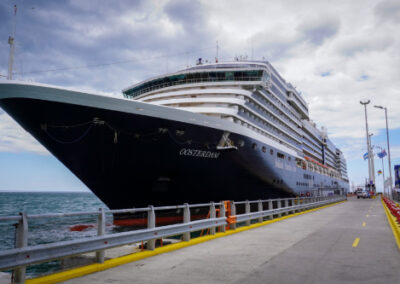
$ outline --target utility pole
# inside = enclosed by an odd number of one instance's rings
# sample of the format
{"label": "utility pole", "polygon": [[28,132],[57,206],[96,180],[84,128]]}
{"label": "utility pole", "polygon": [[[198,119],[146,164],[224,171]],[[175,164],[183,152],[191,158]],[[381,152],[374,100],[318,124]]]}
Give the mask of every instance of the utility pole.
{"label": "utility pole", "polygon": [[10,46],[9,60],[8,73],[7,79],[10,80],[12,80],[13,65],[14,55],[14,41],[16,30],[16,19],[17,7],[18,6],[14,5],[14,9],[13,26],[12,36],[9,36],[8,41],[8,43]]}
{"label": "utility pole", "polygon": [[373,151],[374,146],[372,146],[371,138],[374,134],[372,133],[370,134],[369,135],[369,141],[371,156],[371,173],[373,184],[375,187],[376,185],[375,171],[374,156],[374,149]]}
{"label": "utility pole", "polygon": [[390,182],[389,184],[390,196],[394,195],[393,194],[392,179],[392,172],[391,161],[390,148],[388,126],[387,109],[386,107],[380,106],[375,106],[377,105],[373,106],[376,108],[383,109],[385,112],[386,128],[387,140],[388,154],[389,172],[389,178]]}
{"label": "utility pole", "polygon": [[[385,185],[385,177],[384,164],[383,160],[384,156],[382,156],[381,159],[382,163],[382,167],[383,181],[383,194],[387,196],[389,196],[386,194]],[[384,149],[383,148],[379,146],[374,146],[380,149],[381,150],[381,154],[382,153]],[[380,157],[379,153],[378,156],[379,157]]]}
{"label": "utility pole", "polygon": [[371,172],[371,150],[370,143],[368,126],[367,113],[367,106],[370,102],[370,100],[363,100],[365,101],[360,101],[360,104],[364,105],[365,113],[366,131],[367,148],[368,156],[368,164],[369,178],[368,183],[371,188],[373,182]]}

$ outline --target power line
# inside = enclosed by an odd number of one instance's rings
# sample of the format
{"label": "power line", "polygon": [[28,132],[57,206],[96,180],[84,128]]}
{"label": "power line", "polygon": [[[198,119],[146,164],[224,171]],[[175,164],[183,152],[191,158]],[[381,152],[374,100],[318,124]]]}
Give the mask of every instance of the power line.
{"label": "power line", "polygon": [[193,53],[216,48],[214,47],[206,47],[208,48],[199,49],[194,51],[188,52],[187,51],[183,52],[176,53],[150,57],[146,58],[127,60],[117,61],[105,63],[92,64],[79,66],[69,67],[61,67],[52,69],[42,70],[35,70],[24,72],[18,72],[14,74],[18,75],[32,74],[43,73],[52,72],[63,71],[81,69],[89,68],[93,68],[107,66],[120,64],[133,63],[144,61],[157,59],[174,56],[182,55],[186,55],[189,53]]}

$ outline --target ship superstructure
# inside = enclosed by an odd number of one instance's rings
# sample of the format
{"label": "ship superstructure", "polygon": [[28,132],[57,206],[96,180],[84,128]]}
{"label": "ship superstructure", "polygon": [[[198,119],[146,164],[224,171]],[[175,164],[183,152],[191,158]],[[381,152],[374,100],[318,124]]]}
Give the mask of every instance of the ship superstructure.
{"label": "ship superstructure", "polygon": [[265,61],[235,61],[210,64],[202,64],[174,73],[151,78],[123,90],[121,98],[68,90],[63,88],[23,82],[8,81],[0,83],[0,105],[69,169],[110,208],[125,208],[151,205],[161,205],[229,200],[262,199],[285,196],[342,194],[348,190],[348,180],[345,160],[342,153],[329,139],[325,129],[318,129],[309,116],[307,104],[298,91],[281,77],[271,64]]}
{"label": "ship superstructure", "polygon": [[[272,66],[269,62],[240,61],[209,64],[202,65],[200,60],[197,66],[174,73],[153,78],[137,84],[123,90],[125,97],[144,102],[171,107],[215,117],[232,122],[247,128],[265,137],[265,141],[275,142],[279,143],[287,154],[294,150],[298,155],[295,160],[297,165],[310,171],[343,181],[348,182],[346,163],[342,153],[331,141],[328,137],[325,128],[318,129],[315,123],[309,118],[308,107],[301,94],[291,84],[286,82]],[[329,187],[329,185],[312,183],[312,188]],[[338,181],[331,180],[331,185],[336,185]]]}

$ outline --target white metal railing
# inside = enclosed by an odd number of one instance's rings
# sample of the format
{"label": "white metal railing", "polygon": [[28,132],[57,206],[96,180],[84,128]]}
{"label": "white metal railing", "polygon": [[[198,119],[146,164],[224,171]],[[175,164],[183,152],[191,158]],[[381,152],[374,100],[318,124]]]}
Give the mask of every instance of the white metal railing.
{"label": "white metal railing", "polygon": [[[212,202],[201,204],[153,207],[113,210],[106,210],[102,208],[98,211],[29,215],[23,212],[18,216],[1,216],[0,221],[18,221],[16,228],[16,248],[0,251],[0,270],[13,270],[15,283],[24,283],[26,266],[34,264],[90,252],[96,252],[96,261],[100,263],[104,262],[104,250],[124,245],[147,241],[147,249],[155,250],[155,240],[170,236],[182,235],[183,242],[191,239],[190,232],[209,229],[211,234],[215,234],[218,226],[221,232],[225,232],[228,224],[230,229],[236,229],[238,223],[245,223],[248,227],[253,219],[263,223],[264,218],[271,219],[305,210],[345,200],[347,196],[342,196],[291,198],[286,198],[250,201],[223,201],[219,203]],[[97,236],[80,239],[28,246],[28,219],[53,218],[82,215],[97,215]],[[109,234],[105,234],[105,213],[111,213],[115,214],[122,213],[137,213],[140,212],[147,212],[147,228],[133,231]],[[156,227],[156,212],[163,210],[173,210],[176,209],[183,209],[183,223]],[[209,218],[191,221],[191,215],[190,208],[202,208],[209,208]],[[236,214],[238,206],[244,206],[244,214]],[[257,204],[257,210],[251,212],[251,204]],[[227,207],[231,210],[227,212]]]}
{"label": "white metal railing", "polygon": [[189,79],[179,80],[171,82],[166,82],[154,85],[132,92],[131,93],[129,89],[125,93],[126,96],[130,98],[134,98],[140,95],[145,93],[163,88],[179,85],[188,84],[198,83],[213,82],[226,82],[247,81],[252,82],[256,81],[260,81],[261,83],[261,78],[258,76],[254,77],[246,77],[224,78],[203,78]]}

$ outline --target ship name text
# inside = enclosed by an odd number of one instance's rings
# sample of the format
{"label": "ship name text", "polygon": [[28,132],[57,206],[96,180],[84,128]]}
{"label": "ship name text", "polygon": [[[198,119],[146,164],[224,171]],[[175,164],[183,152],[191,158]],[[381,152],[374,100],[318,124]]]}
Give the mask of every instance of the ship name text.
{"label": "ship name text", "polygon": [[218,152],[205,151],[192,149],[182,148],[179,153],[179,155],[184,156],[190,156],[194,157],[207,158],[216,159],[219,157],[220,153]]}

